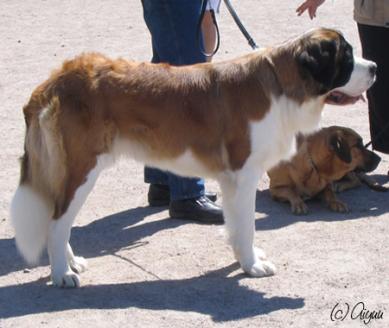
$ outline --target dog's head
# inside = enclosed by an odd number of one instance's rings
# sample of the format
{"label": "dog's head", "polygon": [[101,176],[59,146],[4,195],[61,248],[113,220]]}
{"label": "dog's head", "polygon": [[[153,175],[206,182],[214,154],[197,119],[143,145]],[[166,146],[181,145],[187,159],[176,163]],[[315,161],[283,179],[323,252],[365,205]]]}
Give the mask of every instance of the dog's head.
{"label": "dog's head", "polygon": [[352,129],[338,126],[334,126],[323,129],[327,148],[330,154],[331,159],[329,161],[332,165],[338,171],[350,172],[355,170],[359,171],[370,172],[376,169],[381,159],[378,155],[364,147],[362,137]]}
{"label": "dog's head", "polygon": [[334,104],[341,104],[352,103],[361,98],[362,93],[368,89],[375,81],[376,63],[369,61],[354,56],[352,47],[345,39],[342,34],[335,30],[320,28],[308,32],[297,40],[296,57],[303,79],[312,79],[314,87],[312,91],[318,95],[326,95],[326,102]]}

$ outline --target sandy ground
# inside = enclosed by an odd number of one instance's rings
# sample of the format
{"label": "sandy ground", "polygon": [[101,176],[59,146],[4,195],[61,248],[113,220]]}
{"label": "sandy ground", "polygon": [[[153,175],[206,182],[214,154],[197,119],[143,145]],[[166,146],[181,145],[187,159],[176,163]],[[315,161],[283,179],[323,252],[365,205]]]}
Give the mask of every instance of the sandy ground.
{"label": "sandy ground", "polygon": [[[135,0],[67,0],[0,0],[0,141],[1,145],[0,250],[0,327],[213,327],[361,327],[365,324],[358,318],[352,320],[349,314],[343,321],[331,322],[331,312],[339,302],[336,311],[357,305],[355,315],[360,312],[362,301],[368,311],[382,311],[384,318],[370,322],[371,327],[389,327],[389,299],[388,194],[374,192],[364,187],[341,194],[352,210],[349,214],[333,214],[318,202],[310,202],[310,215],[299,217],[291,215],[288,206],[273,203],[269,197],[267,177],[263,178],[258,187],[256,231],[256,243],[265,249],[278,268],[278,275],[269,278],[255,279],[245,276],[236,264],[220,227],[202,225],[191,222],[169,219],[166,209],[148,208],[146,202],[147,187],[142,180],[142,165],[131,161],[121,163],[103,173],[76,221],[71,240],[74,250],[89,260],[89,270],[82,275],[82,288],[75,290],[54,289],[48,282],[49,269],[46,255],[38,267],[27,269],[15,247],[8,211],[10,199],[18,181],[18,158],[22,153],[24,123],[21,109],[34,87],[48,76],[49,72],[64,60],[84,51],[98,51],[114,57],[120,56],[146,61],[151,58],[150,39],[143,20],[140,2]],[[295,16],[294,11],[300,1],[246,0],[234,2],[238,12],[259,45],[271,45],[297,35],[314,26],[339,27],[360,52],[350,1],[328,1],[315,21]],[[323,126],[334,124],[351,126],[368,139],[367,104],[360,103],[346,108],[327,107],[323,116]],[[223,7],[220,18],[222,46],[215,60],[228,59],[251,50]],[[389,157],[385,155],[383,161],[375,173],[377,180],[387,183],[385,173],[389,168]],[[208,181],[208,189],[220,191],[215,183]]]}

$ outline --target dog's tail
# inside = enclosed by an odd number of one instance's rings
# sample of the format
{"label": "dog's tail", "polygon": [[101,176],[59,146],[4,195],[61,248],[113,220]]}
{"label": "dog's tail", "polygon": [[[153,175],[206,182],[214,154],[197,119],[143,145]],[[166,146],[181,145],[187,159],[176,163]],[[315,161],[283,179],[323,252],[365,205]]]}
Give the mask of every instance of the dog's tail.
{"label": "dog's tail", "polygon": [[48,100],[34,96],[24,108],[25,122],[26,120],[25,152],[21,160],[21,168],[20,183],[12,200],[10,209],[11,221],[15,231],[16,244],[20,252],[28,263],[35,264],[47,243],[49,226],[54,214],[59,199],[58,195],[62,192],[66,175],[66,170],[64,164],[66,162],[63,147],[62,137],[58,130],[56,117],[58,117],[59,103],[58,98],[54,97]]}
{"label": "dog's tail", "polygon": [[47,242],[48,229],[50,221],[51,212],[49,204],[30,186],[26,185],[19,185],[11,202],[11,218],[15,233],[15,237],[17,248],[29,264],[35,264],[38,260]]}

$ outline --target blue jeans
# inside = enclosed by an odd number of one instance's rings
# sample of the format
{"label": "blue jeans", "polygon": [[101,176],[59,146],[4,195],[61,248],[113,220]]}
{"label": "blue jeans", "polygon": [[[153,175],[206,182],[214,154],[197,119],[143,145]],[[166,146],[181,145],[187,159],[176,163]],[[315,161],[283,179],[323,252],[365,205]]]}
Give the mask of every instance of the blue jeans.
{"label": "blue jeans", "polygon": [[[197,37],[197,25],[201,9],[201,0],[142,0],[144,15],[144,19],[151,34],[153,55],[152,62],[155,63],[165,62],[174,65],[186,65],[198,63],[207,61],[205,56],[201,53]],[[180,177],[168,172],[146,167],[144,171],[144,178],[146,183],[168,185],[170,189],[170,196],[171,200],[175,200],[195,198],[204,195],[204,180],[197,178],[188,178]]]}

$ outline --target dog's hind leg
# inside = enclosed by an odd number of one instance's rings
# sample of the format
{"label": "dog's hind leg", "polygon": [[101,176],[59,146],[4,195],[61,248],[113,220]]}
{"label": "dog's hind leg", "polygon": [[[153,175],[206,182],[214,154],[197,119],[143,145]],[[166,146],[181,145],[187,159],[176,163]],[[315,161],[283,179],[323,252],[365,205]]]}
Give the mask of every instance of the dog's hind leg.
{"label": "dog's hind leg", "polygon": [[275,267],[271,262],[264,260],[264,254],[261,250],[254,247],[255,217],[255,201],[257,184],[259,180],[260,174],[254,171],[241,170],[240,172],[234,173],[225,173],[220,176],[219,181],[222,192],[223,204],[223,210],[226,226],[234,253],[242,268],[248,275],[259,277],[273,275],[275,272]]}
{"label": "dog's hind leg", "polygon": [[84,271],[86,267],[86,262],[83,258],[74,256],[73,252],[69,243],[71,228],[74,221],[75,217],[85,201],[89,193],[93,187],[98,176],[98,169],[94,168],[88,175],[86,182],[77,188],[73,198],[64,214],[50,223],[48,238],[48,250],[51,267],[51,275],[53,284],[59,287],[79,287],[80,283],[79,277],[77,273]]}

